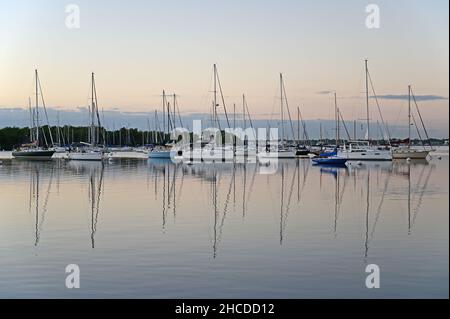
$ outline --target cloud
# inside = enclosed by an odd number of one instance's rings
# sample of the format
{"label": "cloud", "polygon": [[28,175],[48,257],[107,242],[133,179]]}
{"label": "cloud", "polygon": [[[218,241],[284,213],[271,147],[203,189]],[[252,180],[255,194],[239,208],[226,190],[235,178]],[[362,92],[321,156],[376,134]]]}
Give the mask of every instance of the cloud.
{"label": "cloud", "polygon": [[324,91],[320,91],[316,92],[316,94],[323,95],[325,95],[333,93],[335,91],[329,90],[322,90]]}
{"label": "cloud", "polygon": [[[417,101],[426,101],[443,100],[447,100],[448,98],[449,97],[445,97],[436,95],[415,95],[416,102]],[[378,99],[393,100],[408,100],[408,95],[404,94],[388,94],[384,95],[378,95],[377,97]],[[370,98],[375,98],[375,96],[371,96]]]}

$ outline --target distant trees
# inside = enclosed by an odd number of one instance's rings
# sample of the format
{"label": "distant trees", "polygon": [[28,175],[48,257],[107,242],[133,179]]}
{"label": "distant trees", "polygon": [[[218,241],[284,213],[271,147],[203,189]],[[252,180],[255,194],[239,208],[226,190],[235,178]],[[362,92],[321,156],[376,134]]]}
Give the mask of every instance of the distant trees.
{"label": "distant trees", "polygon": [[[135,128],[123,128],[113,131],[108,131],[103,128],[100,132],[101,137],[100,140],[101,144],[120,146],[136,146],[146,144],[157,144],[164,140],[167,142],[170,139],[168,133],[164,136],[162,132],[148,131],[142,131]],[[54,144],[69,145],[75,143],[84,142],[88,142],[88,127],[67,126],[59,127],[54,126],[50,127]],[[0,150],[11,150],[23,144],[30,142],[30,128],[8,127],[0,128]],[[50,145],[50,134],[47,126],[42,126],[40,132],[40,139],[41,145],[45,145],[45,139]],[[334,140],[324,140],[320,141],[314,139],[309,141],[311,145],[316,145],[319,143],[334,145]],[[431,138],[429,142],[433,145],[444,145],[446,140],[442,139]],[[412,140],[412,145],[421,145],[419,140]],[[222,133],[222,140],[223,142],[226,134]]]}
{"label": "distant trees", "polygon": [[7,127],[0,129],[0,150],[12,150],[16,146],[20,145],[24,143],[29,142],[30,138],[29,134],[30,132],[28,128]]}
{"label": "distant trees", "polygon": [[[108,131],[102,128],[101,133],[100,143],[108,145],[125,146],[136,146],[146,144],[156,144],[157,141],[163,141],[163,133],[151,131],[142,131],[135,128],[123,128],[113,131]],[[66,126],[60,127],[52,126],[50,129],[54,143],[61,145],[68,145],[81,142],[88,142],[88,127]],[[18,147],[23,144],[30,142],[30,128],[6,127],[0,129],[0,150],[11,150]],[[51,139],[48,126],[42,126],[40,130],[40,144],[45,146],[45,140],[50,144]],[[166,133],[165,140],[168,141],[169,137]]]}

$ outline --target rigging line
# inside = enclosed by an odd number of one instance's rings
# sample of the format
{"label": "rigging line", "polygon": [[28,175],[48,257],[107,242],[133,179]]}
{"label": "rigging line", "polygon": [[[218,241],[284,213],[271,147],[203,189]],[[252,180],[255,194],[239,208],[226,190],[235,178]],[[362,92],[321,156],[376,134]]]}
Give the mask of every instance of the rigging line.
{"label": "rigging line", "polygon": [[100,207],[101,192],[103,183],[104,169],[104,165],[102,162],[102,167],[100,172],[100,176],[97,189],[97,197],[95,205],[95,212],[94,225],[92,237],[92,240],[94,240],[94,237],[97,230],[97,225]]}
{"label": "rigging line", "polygon": [[[235,177],[231,177],[229,187],[225,202],[224,207],[221,223],[219,226],[218,243],[220,243],[222,239],[222,236],[223,228],[225,220],[228,210],[228,206],[231,195],[231,193],[233,182],[233,178]],[[236,172],[233,172],[233,176],[235,173]]]}
{"label": "rigging line", "polygon": [[[420,184],[421,185],[423,177],[424,177],[425,169],[426,171],[426,167],[425,164],[422,168],[421,173],[420,171],[419,177],[415,186],[415,188],[419,188]],[[412,200],[415,200],[417,194],[416,193],[415,191],[412,195]]]}
{"label": "rigging line", "polygon": [[417,216],[421,205],[422,205],[424,193],[427,188],[430,177],[432,172],[434,168],[434,166],[431,166],[426,177],[422,190],[419,197],[417,206],[416,207],[414,210],[414,214],[413,216],[411,228],[414,226],[415,222]]}
{"label": "rigging line", "polygon": [[291,129],[292,133],[292,137],[295,138],[295,134],[293,125],[292,121],[289,107],[287,98],[285,86],[284,84],[284,80],[282,81],[283,89],[284,99],[286,103],[286,108],[288,112],[288,115]]}
{"label": "rigging line", "polygon": [[342,115],[342,113],[339,109],[338,111],[339,115],[342,121],[342,123],[344,127],[346,133],[349,140],[351,140],[351,138],[348,130]]}
{"label": "rigging line", "polygon": [[381,214],[381,208],[384,202],[385,195],[388,187],[391,176],[391,174],[388,174],[386,180],[385,178],[385,182],[383,191],[379,204],[377,208],[377,211],[373,225],[370,237],[370,241],[373,239],[375,231],[376,226],[378,222],[379,218]]}
{"label": "rigging line", "polygon": [[295,178],[296,180],[296,175],[299,174],[298,167],[296,167],[293,174],[290,186],[290,190],[286,207],[284,215],[283,224],[283,234],[285,230],[287,223],[287,219],[289,214],[291,202],[294,186]]}
{"label": "rigging line", "polygon": [[[422,145],[424,148],[425,150],[425,144],[424,146],[423,140],[417,125],[414,115],[412,114],[411,116],[413,120],[414,125],[416,129],[417,135],[418,133],[419,138],[421,141]],[[409,125],[411,125],[410,123]]]}
{"label": "rigging line", "polygon": [[54,167],[52,166],[49,182],[46,193],[46,197],[44,198],[44,202],[42,206],[42,209],[41,218],[38,224],[39,232],[39,238],[42,231],[43,226],[45,219],[46,213],[48,209],[47,209],[50,192],[52,185],[53,178],[54,172]]}
{"label": "rigging line", "polygon": [[[224,109],[225,114],[228,128],[230,129],[230,125],[228,116],[227,112],[224,98],[221,85],[220,79],[218,74],[216,71],[217,82],[219,86],[219,89],[221,97],[222,102]],[[218,118],[217,120],[219,121]]]}
{"label": "rigging line", "polygon": [[374,95],[376,104],[379,112],[380,117],[382,121],[382,123],[388,135],[389,141],[388,139],[390,145],[391,135],[388,127],[386,124],[381,112],[381,109],[378,100],[377,95],[375,91],[371,76],[369,71],[367,71],[371,86],[372,91]]}
{"label": "rigging line", "polygon": [[430,147],[431,147],[431,143],[430,139],[428,135],[428,133],[425,126],[419,109],[418,106],[415,96],[412,90],[412,88],[410,88],[413,99],[415,105],[421,122],[426,136]]}
{"label": "rigging line", "polygon": [[254,185],[256,173],[257,171],[257,167],[255,164],[255,169],[252,175],[252,178],[250,184],[249,191],[247,195],[246,202],[247,204],[250,200],[250,196],[251,196]]}
{"label": "rigging line", "polygon": [[100,127],[97,129],[102,131],[102,136],[104,144],[106,143],[105,134],[104,129],[102,129],[98,108],[98,102],[96,88],[95,80],[93,78],[93,84],[95,100],[95,109],[97,118],[98,126]]}
{"label": "rigging line", "polygon": [[251,116],[249,110],[248,106],[247,101],[248,100],[244,99],[245,103],[244,101],[246,109],[248,116],[251,128],[254,129],[254,128]]}
{"label": "rigging line", "polygon": [[[51,144],[53,147],[54,142],[53,141],[52,133],[51,131],[46,108],[44,98],[40,81],[40,79],[37,73],[36,74],[37,79],[39,86],[39,90],[41,97],[42,102],[43,104],[44,112],[46,119],[47,123],[47,127],[49,132]],[[45,134],[43,134],[44,136],[45,142],[48,148],[48,146],[47,140]]]}
{"label": "rigging line", "polygon": [[175,103],[178,114],[179,121],[181,126],[181,128],[185,128],[184,127],[181,117],[179,108],[178,103],[178,102],[176,99],[175,102],[173,103]]}
{"label": "rigging line", "polygon": [[217,105],[213,105],[215,104],[213,100],[212,104],[213,106],[211,117],[211,124],[213,128],[216,121],[218,126],[220,133],[221,131],[221,124],[217,114]]}
{"label": "rigging line", "polygon": [[306,139],[308,143],[309,145],[310,143],[310,141],[309,136],[306,129],[306,124],[303,118],[302,114],[300,110],[300,107],[298,107],[298,110],[301,122],[303,128],[303,132]]}

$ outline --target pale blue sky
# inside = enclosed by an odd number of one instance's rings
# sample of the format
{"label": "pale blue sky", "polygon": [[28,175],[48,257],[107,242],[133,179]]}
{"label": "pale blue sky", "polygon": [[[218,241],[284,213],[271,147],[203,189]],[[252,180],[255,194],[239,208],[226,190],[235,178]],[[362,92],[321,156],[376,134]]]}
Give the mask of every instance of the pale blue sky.
{"label": "pale blue sky", "polygon": [[[347,97],[361,96],[363,88],[363,60],[367,57],[378,94],[405,94],[408,83],[413,84],[417,94],[432,94],[448,97],[449,55],[448,0],[344,1],[327,0],[311,1],[193,1],[120,1],[0,0],[0,107],[23,106],[32,91],[33,69],[38,66],[48,105],[70,108],[87,104],[90,71],[95,71],[100,102],[105,109],[117,107],[132,111],[146,111],[158,107],[161,89],[180,94],[180,105],[184,111],[207,111],[210,99],[208,95],[213,63],[217,63],[228,104],[239,103],[241,94],[246,93],[250,107],[255,114],[270,114],[276,110],[276,101],[278,72],[284,72],[288,97],[292,106],[300,105],[305,117],[310,119],[329,118],[333,113],[330,96],[316,94],[320,90],[338,90],[342,111],[349,119],[363,117],[361,100]],[[448,100],[422,102],[425,116],[448,131]],[[381,28],[376,30],[365,28],[365,6],[370,3],[378,4],[381,11]],[[65,28],[65,6],[71,2],[80,6],[81,29]],[[383,100],[387,119],[396,122],[402,101]]]}

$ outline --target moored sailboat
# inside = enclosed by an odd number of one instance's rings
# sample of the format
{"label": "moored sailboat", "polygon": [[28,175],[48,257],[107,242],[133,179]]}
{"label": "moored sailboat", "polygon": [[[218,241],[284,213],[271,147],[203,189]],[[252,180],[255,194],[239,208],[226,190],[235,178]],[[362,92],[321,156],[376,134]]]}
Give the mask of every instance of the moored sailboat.
{"label": "moored sailboat", "polygon": [[281,124],[281,138],[277,145],[267,145],[265,151],[259,152],[258,155],[259,158],[270,158],[289,159],[296,158],[297,152],[296,147],[287,143],[285,136],[284,104],[286,104],[286,108],[289,118],[290,125],[292,132],[292,138],[294,138],[294,131],[291,119],[288,102],[286,96],[286,91],[284,86],[283,75],[284,74],[280,73],[280,102]]}
{"label": "moored sailboat", "polygon": [[[40,83],[37,68],[35,71],[35,107],[33,110],[31,107],[31,101],[29,101],[30,117],[30,137],[31,143],[27,144],[23,144],[19,149],[13,151],[12,154],[13,158],[19,159],[32,160],[51,160],[55,150],[50,149],[45,133],[43,132],[42,137],[40,134],[41,127],[39,121],[39,92],[42,100],[42,104],[45,111],[45,106],[44,101],[42,97],[42,89]],[[53,145],[53,140],[51,131],[49,125],[47,125],[49,131],[50,141]],[[44,142],[45,146],[41,146],[41,140],[45,141]]]}
{"label": "moored sailboat", "polygon": [[[369,61],[365,60],[365,71],[366,101],[367,141],[350,141],[349,145],[344,145],[343,149],[337,151],[339,156],[347,158],[347,160],[366,161],[388,161],[392,160],[392,153],[390,147],[386,146],[379,146],[371,145],[370,134],[370,125],[369,102],[369,77],[368,62]],[[373,90],[373,83],[372,88]]]}
{"label": "moored sailboat", "polygon": [[100,133],[101,127],[100,118],[98,110],[98,105],[95,82],[94,73],[91,73],[91,104],[89,107],[89,113],[91,122],[90,127],[88,132],[89,138],[89,143],[79,143],[84,146],[78,147],[74,150],[69,151],[67,158],[70,160],[85,161],[101,161],[103,158],[104,149],[99,145],[100,137]]}
{"label": "moored sailboat", "polygon": [[[430,150],[425,149],[425,146],[423,145],[424,149],[422,150],[415,149],[411,147],[411,126],[415,123],[415,119],[413,124],[411,121],[412,117],[411,108],[411,96],[413,96],[414,102],[416,102],[413,94],[412,93],[411,84],[408,87],[408,140],[407,138],[408,143],[407,146],[401,146],[398,148],[394,149],[392,155],[394,159],[426,159],[430,151],[432,150],[430,144]],[[426,135],[428,138],[428,135],[424,125],[423,121],[421,121]],[[416,104],[417,111],[421,120],[422,120],[419,110]],[[421,137],[419,132],[420,139]],[[418,130],[417,125],[416,128]]]}
{"label": "moored sailboat", "polygon": [[337,105],[337,95],[338,94],[334,93],[335,109],[335,118],[336,128],[335,147],[332,152],[326,152],[320,153],[319,157],[312,158],[312,162],[317,165],[336,166],[346,166],[347,158],[343,157],[338,154],[339,140],[339,111]]}
{"label": "moored sailboat", "polygon": [[[167,100],[165,90],[163,90],[162,98],[163,114],[163,121],[164,127],[161,138],[161,145],[154,146],[148,153],[148,158],[167,159],[172,159],[178,156],[182,156],[182,150],[177,147],[175,142],[171,141],[167,142],[166,137],[166,132],[170,137],[170,128],[175,129],[176,109],[177,105],[175,93],[173,96],[173,114],[172,118],[170,114],[171,113],[170,104]],[[166,130],[166,124],[164,116],[165,113],[167,113],[167,133]],[[156,112],[155,114],[155,125],[158,120]],[[179,115],[180,121],[181,123],[181,118]]]}

